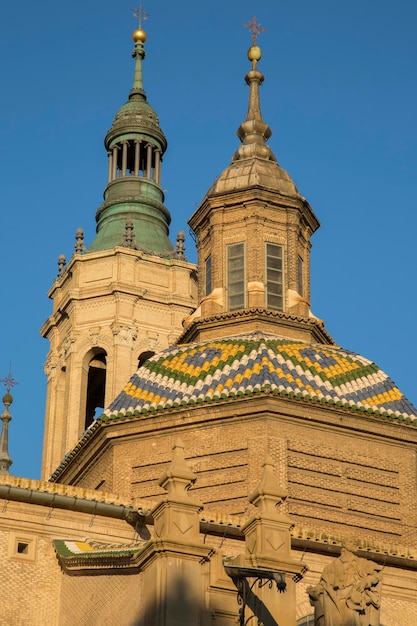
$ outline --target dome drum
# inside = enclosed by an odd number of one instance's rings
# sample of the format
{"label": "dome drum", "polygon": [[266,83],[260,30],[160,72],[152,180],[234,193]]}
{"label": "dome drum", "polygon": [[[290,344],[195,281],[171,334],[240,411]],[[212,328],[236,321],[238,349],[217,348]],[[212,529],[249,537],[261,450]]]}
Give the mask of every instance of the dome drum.
{"label": "dome drum", "polygon": [[[107,221],[116,221],[126,214],[126,218],[132,219],[131,213],[134,211],[128,209],[130,203],[136,208],[137,198],[123,198],[114,203],[110,202],[103,203],[96,213],[97,227],[97,232],[101,231],[102,222]],[[166,232],[168,232],[168,225],[171,220],[170,214],[164,205],[157,200],[148,198],[147,203],[141,206],[140,217],[153,221],[157,221]],[[135,216],[138,212],[135,209]]]}
{"label": "dome drum", "polygon": [[[168,210],[162,203],[164,199],[164,195],[158,184],[154,181],[140,176],[128,176],[123,178],[119,178],[110,182],[107,186],[104,193],[104,199],[105,203],[115,203],[123,200],[127,198],[137,201],[156,204],[170,222],[170,215]],[[99,207],[97,214],[98,217],[102,207]]]}
{"label": "dome drum", "polygon": [[108,151],[113,150],[115,145],[120,145],[124,142],[137,142],[150,143],[157,149],[158,149],[164,154],[167,148],[167,141],[162,132],[155,132],[153,129],[148,133],[146,128],[135,129],[130,126],[124,129],[124,132],[119,132],[115,133],[110,130],[105,141],[105,146]]}

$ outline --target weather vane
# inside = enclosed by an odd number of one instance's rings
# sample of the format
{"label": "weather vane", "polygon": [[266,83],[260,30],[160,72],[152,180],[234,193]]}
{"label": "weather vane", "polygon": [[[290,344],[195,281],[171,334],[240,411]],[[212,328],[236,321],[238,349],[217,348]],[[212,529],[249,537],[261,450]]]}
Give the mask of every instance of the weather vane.
{"label": "weather vane", "polygon": [[5,378],[1,379],[0,378],[0,382],[4,384],[6,388],[7,392],[7,394],[9,394],[11,389],[16,385],[19,384],[18,382],[13,379],[11,372],[11,366],[8,374]]}
{"label": "weather vane", "polygon": [[138,19],[138,26],[140,30],[142,27],[142,22],[146,20],[150,15],[149,13],[144,12],[143,8],[142,7],[142,2],[140,1],[138,6],[136,9],[132,8],[131,10],[134,16],[134,17]]}
{"label": "weather vane", "polygon": [[260,23],[256,23],[256,16],[253,16],[249,21],[248,23],[244,23],[243,26],[248,29],[251,34],[254,46],[256,45],[257,37],[261,32],[266,32],[266,28],[263,28]]}

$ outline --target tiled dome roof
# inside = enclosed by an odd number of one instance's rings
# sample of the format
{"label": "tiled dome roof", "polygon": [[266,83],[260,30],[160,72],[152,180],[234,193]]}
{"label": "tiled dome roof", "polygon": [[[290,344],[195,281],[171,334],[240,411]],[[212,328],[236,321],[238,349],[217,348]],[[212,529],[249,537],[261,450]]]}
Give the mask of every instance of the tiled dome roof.
{"label": "tiled dome roof", "polygon": [[395,418],[417,424],[417,410],[399,390],[391,379],[376,365],[360,355],[332,346],[305,343],[278,338],[272,335],[254,334],[172,347],[150,358],[132,377],[124,389],[99,419],[106,420],[125,418],[164,411],[175,408],[215,402],[225,402],[239,397],[265,393],[336,406],[369,414]]}

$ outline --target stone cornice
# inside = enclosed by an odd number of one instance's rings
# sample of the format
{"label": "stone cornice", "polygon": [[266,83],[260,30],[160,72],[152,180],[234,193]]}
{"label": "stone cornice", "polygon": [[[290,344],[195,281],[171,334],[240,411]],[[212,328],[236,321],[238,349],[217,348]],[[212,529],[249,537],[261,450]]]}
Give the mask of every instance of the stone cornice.
{"label": "stone cornice", "polygon": [[[224,324],[241,320],[263,319],[274,322],[278,325],[280,322],[289,325],[301,325],[302,327],[310,329],[317,343],[336,345],[334,340],[324,327],[322,321],[315,318],[308,318],[291,314],[264,308],[251,308],[228,312],[224,312],[206,317],[196,318],[185,328],[182,334],[178,339],[178,343],[188,343],[196,340],[196,337],[201,327],[216,326],[220,324]],[[280,330],[277,327],[276,331]],[[236,334],[236,332],[229,334]]]}

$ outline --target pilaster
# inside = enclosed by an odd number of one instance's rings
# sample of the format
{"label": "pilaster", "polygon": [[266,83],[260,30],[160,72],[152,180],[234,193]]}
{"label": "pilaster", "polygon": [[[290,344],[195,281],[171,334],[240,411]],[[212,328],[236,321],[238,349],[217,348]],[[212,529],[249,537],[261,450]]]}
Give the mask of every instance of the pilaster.
{"label": "pilaster", "polygon": [[272,459],[268,456],[264,462],[262,475],[259,484],[249,498],[249,502],[255,505],[258,510],[242,528],[245,539],[245,553],[226,563],[226,571],[235,581],[239,592],[241,605],[240,625],[246,624],[251,615],[265,626],[295,626],[296,620],[296,584],[302,577],[307,568],[302,562],[292,559],[290,531],[293,525],[290,519],[276,510],[286,497],[286,492],[279,486],[279,482],[274,474]]}
{"label": "pilaster", "polygon": [[148,626],[200,626],[205,609],[204,594],[204,575],[213,550],[201,541],[199,532],[201,504],[186,493],[197,477],[184,461],[184,451],[182,442],[178,439],[175,445],[171,465],[158,482],[168,493],[151,512],[154,519],[155,539],[148,544],[141,554],[140,561],[144,577],[145,616],[144,621]]}

